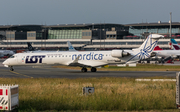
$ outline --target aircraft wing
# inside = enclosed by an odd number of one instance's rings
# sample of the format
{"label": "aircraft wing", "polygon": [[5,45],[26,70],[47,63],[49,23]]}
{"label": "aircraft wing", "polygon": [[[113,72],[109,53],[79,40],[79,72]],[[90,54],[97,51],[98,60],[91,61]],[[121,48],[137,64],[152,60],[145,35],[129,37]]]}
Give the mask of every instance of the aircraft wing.
{"label": "aircraft wing", "polygon": [[69,63],[69,64],[66,65],[71,66],[75,66],[88,67],[95,67],[107,65],[108,63],[103,62],[91,61],[93,60],[89,61],[86,61],[82,60],[84,61],[79,61],[79,57],[77,57],[74,61]]}

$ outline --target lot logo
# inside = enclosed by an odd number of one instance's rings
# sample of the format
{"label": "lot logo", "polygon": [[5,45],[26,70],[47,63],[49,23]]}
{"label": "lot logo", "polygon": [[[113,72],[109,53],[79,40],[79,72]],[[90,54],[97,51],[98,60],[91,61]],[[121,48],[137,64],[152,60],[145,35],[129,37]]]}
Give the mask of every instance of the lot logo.
{"label": "lot logo", "polygon": [[37,55],[33,56],[27,56],[25,62],[26,63],[42,63],[42,59],[45,58],[45,55]]}

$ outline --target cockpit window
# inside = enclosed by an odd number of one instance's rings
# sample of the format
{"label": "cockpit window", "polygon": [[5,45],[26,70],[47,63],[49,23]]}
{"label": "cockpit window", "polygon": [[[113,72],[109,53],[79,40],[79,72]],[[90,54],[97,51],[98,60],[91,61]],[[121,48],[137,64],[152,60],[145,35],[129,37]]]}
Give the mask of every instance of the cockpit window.
{"label": "cockpit window", "polygon": [[9,58],[14,58],[16,56],[12,56]]}

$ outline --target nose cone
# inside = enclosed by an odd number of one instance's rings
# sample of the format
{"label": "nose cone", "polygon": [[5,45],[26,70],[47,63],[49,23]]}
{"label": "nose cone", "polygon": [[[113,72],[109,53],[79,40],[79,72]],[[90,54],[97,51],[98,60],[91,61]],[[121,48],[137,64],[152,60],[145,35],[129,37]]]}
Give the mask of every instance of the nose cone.
{"label": "nose cone", "polygon": [[8,64],[8,60],[5,60],[2,64],[5,66],[9,65]]}

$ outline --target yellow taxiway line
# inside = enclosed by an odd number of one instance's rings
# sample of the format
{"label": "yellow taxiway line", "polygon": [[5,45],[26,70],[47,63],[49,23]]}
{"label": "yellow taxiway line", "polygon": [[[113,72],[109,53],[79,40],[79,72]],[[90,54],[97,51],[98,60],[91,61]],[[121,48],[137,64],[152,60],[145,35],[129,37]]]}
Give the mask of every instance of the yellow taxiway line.
{"label": "yellow taxiway line", "polygon": [[30,78],[34,78],[23,74],[22,74],[12,71],[9,72],[11,72],[18,75],[23,76]]}

